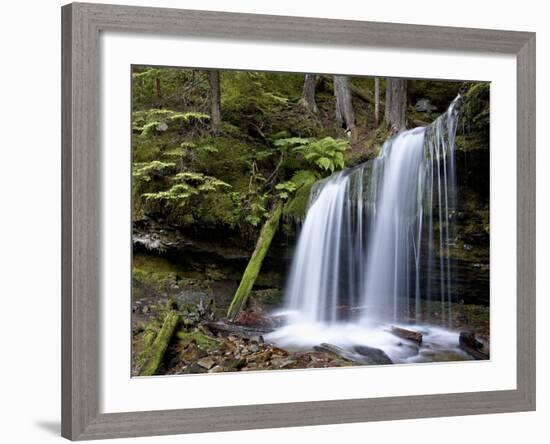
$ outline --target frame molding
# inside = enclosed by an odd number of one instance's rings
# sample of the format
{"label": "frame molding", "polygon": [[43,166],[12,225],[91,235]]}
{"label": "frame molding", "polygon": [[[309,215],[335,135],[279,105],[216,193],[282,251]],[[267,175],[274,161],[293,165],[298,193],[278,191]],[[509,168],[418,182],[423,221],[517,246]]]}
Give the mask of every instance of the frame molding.
{"label": "frame molding", "polygon": [[[78,3],[62,6],[62,436],[72,440],[78,440],[314,425],[535,410],[535,85],[535,33],[278,16]],[[517,61],[517,390],[274,404],[120,413],[99,413],[100,259],[100,180],[101,174],[99,124],[99,65],[100,61],[99,34],[103,31],[146,33],[262,41],[272,40],[340,46],[370,46],[451,51],[496,53],[514,55]]]}

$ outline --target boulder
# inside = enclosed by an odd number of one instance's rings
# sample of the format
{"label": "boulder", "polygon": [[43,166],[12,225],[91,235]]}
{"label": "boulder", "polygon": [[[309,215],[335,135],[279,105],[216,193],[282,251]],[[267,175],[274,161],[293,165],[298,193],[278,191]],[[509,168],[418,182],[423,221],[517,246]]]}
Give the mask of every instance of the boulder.
{"label": "boulder", "polygon": [[393,361],[389,357],[383,350],[376,348],[362,345],[354,346],[354,350],[359,354],[366,357],[373,362],[371,363],[377,365],[382,365],[393,364]]}

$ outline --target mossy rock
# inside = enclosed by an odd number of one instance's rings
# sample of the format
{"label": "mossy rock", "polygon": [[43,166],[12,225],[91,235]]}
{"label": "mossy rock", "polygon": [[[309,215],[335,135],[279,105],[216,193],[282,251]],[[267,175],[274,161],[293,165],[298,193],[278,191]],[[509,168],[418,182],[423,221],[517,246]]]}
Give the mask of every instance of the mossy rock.
{"label": "mossy rock", "polygon": [[188,342],[192,342],[202,349],[209,351],[215,350],[220,344],[220,342],[212,337],[208,336],[197,329],[194,329],[190,331],[185,330],[181,330],[176,333],[177,338],[181,341]]}

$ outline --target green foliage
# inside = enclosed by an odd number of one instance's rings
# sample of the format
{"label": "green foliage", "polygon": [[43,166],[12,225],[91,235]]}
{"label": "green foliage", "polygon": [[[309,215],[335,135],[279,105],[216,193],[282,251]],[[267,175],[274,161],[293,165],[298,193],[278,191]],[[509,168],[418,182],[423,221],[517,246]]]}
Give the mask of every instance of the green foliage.
{"label": "green foliage", "polygon": [[283,152],[288,152],[292,148],[300,147],[308,144],[312,141],[308,138],[294,137],[289,138],[278,139],[273,142],[273,145]]}
{"label": "green foliage", "polygon": [[170,128],[176,128],[194,125],[205,125],[211,117],[207,114],[193,111],[183,113],[165,109],[152,109],[132,112],[132,130],[144,137],[148,137],[154,135],[155,133],[167,131]]}
{"label": "green foliage", "polygon": [[[132,128],[134,216],[157,217],[183,227],[196,229],[224,227],[237,230],[242,238],[254,238],[268,215],[268,210],[275,200],[284,200],[284,216],[301,219],[306,210],[311,186],[318,179],[345,167],[344,155],[352,162],[354,153],[368,152],[368,146],[348,148],[350,142],[336,138],[342,132],[334,125],[334,98],[330,77],[320,77],[316,97],[321,112],[315,116],[303,112],[297,104],[302,92],[304,76],[299,74],[224,71],[220,72],[222,112],[222,123],[217,134],[211,134],[208,114],[210,109],[208,76],[205,70],[137,66],[133,68],[132,94],[133,98]],[[430,82],[423,84],[414,81],[410,91],[428,96],[433,103],[437,90],[443,95],[455,94],[456,86],[443,82],[430,89]],[[356,106],[358,118],[371,123],[372,104],[360,102]],[[373,78],[352,78],[354,86],[372,95]],[[379,131],[375,136],[376,142],[387,135]]]}
{"label": "green foliage", "polygon": [[202,98],[208,94],[208,82],[204,71],[187,69],[161,67],[134,67],[132,74],[132,94],[134,110],[147,109],[163,107],[174,109],[181,109],[190,107],[194,109],[202,108],[203,104]]}
{"label": "green foliage", "polygon": [[293,99],[299,97],[303,80],[303,76],[295,75],[255,72],[229,71],[222,73],[221,78],[222,102],[222,108],[230,112],[239,112],[254,109],[264,114],[272,114],[287,106],[289,99]]}
{"label": "green foliage", "polygon": [[208,351],[215,349],[219,346],[219,342],[212,337],[206,335],[197,329],[194,329],[190,331],[181,330],[176,333],[177,338],[181,341],[190,341],[194,343],[201,348]]}
{"label": "green foliage", "polygon": [[293,194],[296,190],[297,188],[295,184],[291,181],[288,181],[277,184],[275,188],[279,191],[279,197],[283,200],[284,200],[288,199],[289,195]]}
{"label": "green foliage", "polygon": [[291,180],[286,183],[291,183],[294,188],[292,197],[287,200],[283,209],[283,213],[286,217],[297,220],[301,220],[304,218],[309,200],[309,196],[312,185],[319,179],[319,175],[311,170],[300,170],[295,172]]}
{"label": "green foliage", "polygon": [[231,188],[230,185],[214,177],[206,176],[201,173],[187,172],[183,172],[175,175],[172,179],[173,184],[170,189],[151,193],[145,193],[141,196],[147,200],[158,201],[167,201],[172,202],[180,206],[184,206],[191,197],[203,193],[215,192],[220,188]]}
{"label": "green foliage", "polygon": [[319,176],[315,172],[308,170],[299,170],[294,173],[292,178],[288,181],[283,182],[276,185],[275,189],[279,192],[279,197],[283,200],[287,200],[291,196],[295,194],[299,189],[305,186],[309,186],[319,179]]}
{"label": "green foliage", "polygon": [[322,170],[332,173],[336,170],[344,168],[345,164],[344,154],[350,143],[346,140],[337,140],[331,137],[326,137],[321,139],[301,138],[297,138],[281,139],[275,142],[275,145],[287,149],[291,147],[293,152],[301,153],[308,162],[315,165]]}
{"label": "green foliage", "polygon": [[132,175],[134,180],[138,182],[150,182],[153,178],[165,176],[171,172],[173,172],[176,166],[175,163],[169,162],[163,162],[156,160],[151,162],[145,163],[134,163],[132,171]]}
{"label": "green foliage", "polygon": [[262,199],[259,201],[254,201],[250,202],[249,206],[250,210],[250,214],[246,215],[245,221],[254,227],[257,227],[260,223],[266,216],[268,213],[265,207],[263,201],[266,199]]}

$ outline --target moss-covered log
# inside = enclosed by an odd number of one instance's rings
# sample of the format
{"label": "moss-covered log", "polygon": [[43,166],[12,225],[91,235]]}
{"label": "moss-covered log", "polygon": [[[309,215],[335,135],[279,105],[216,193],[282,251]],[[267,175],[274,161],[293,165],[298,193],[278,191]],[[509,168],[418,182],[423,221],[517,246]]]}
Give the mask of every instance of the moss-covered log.
{"label": "moss-covered log", "polygon": [[140,372],[140,376],[151,376],[155,374],[160,366],[169,343],[176,329],[179,320],[179,316],[176,311],[172,310],[167,313],[163,323],[163,324],[154,341],[148,349],[147,354],[148,356]]}
{"label": "moss-covered log", "polygon": [[262,264],[279,224],[282,213],[283,204],[279,201],[273,208],[269,217],[262,228],[260,235],[257,241],[255,249],[243,274],[240,284],[234,296],[227,313],[227,317],[231,319],[235,318],[245,304],[261,269]]}

